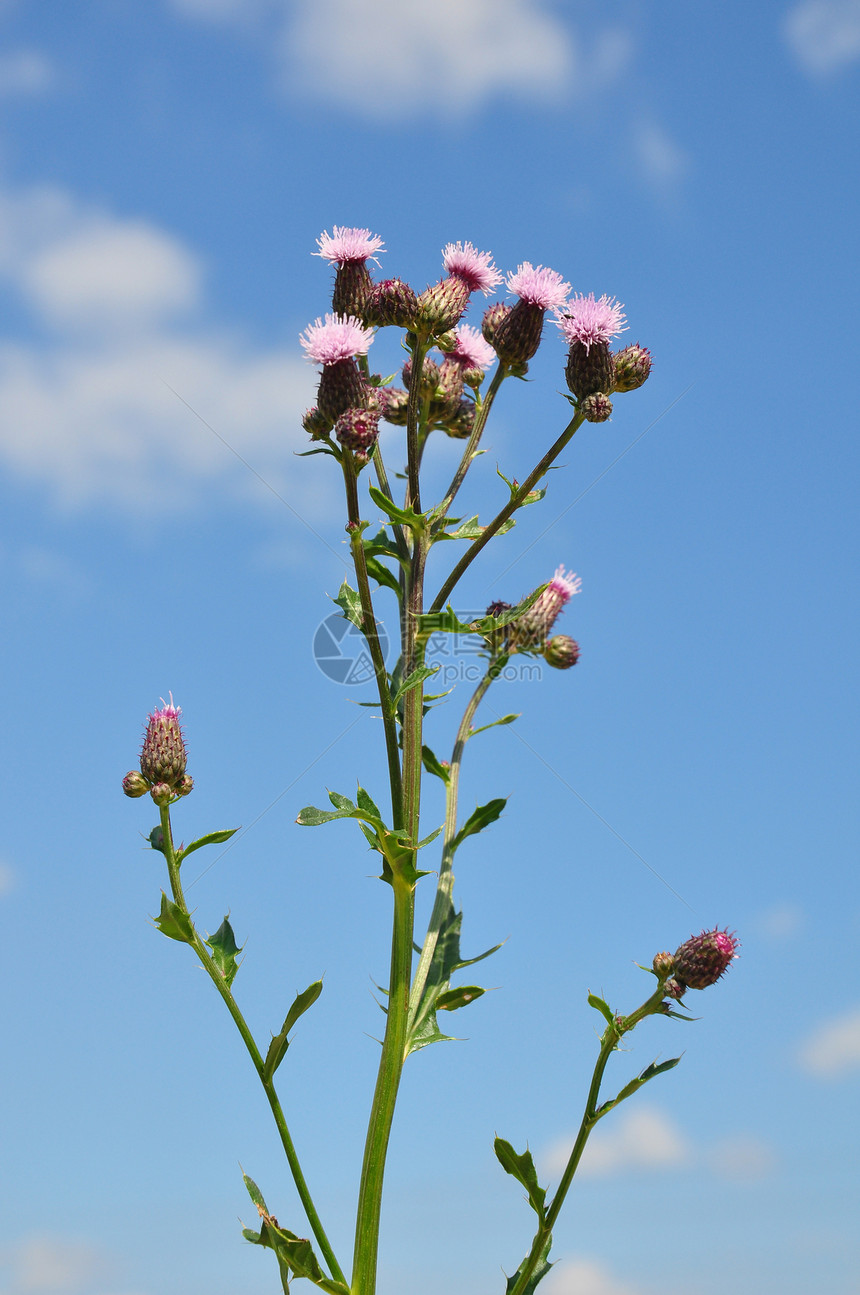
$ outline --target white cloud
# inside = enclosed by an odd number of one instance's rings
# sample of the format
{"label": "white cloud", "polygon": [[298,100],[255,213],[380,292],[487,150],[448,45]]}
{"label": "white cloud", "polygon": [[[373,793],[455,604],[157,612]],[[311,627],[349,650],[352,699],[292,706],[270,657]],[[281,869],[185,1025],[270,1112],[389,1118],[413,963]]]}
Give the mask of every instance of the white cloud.
{"label": "white cloud", "polygon": [[788,45],[803,70],[812,75],[820,76],[836,72],[860,59],[860,0],[804,0],[788,12],[784,20],[783,33]]}
{"label": "white cloud", "polygon": [[361,5],[354,0],[300,0],[283,37],[288,80],[300,91],[323,89],[327,96],[352,102],[354,110],[381,116],[396,112],[410,115],[428,103],[443,115],[456,114],[495,94],[510,94],[543,100],[565,94],[572,84],[577,60],[568,29],[534,0],[437,0],[434,5],[404,4],[402,0],[372,0]]}
{"label": "white cloud", "polygon": [[146,323],[192,307],[199,302],[201,273],[197,260],[178,241],[147,223],[96,218],[68,237],[48,245],[27,262],[20,279],[29,298],[52,322],[80,327],[85,324],[113,326]]}
{"label": "white cloud", "polygon": [[305,512],[317,503],[306,466],[295,461],[293,451],[307,448],[300,415],[313,400],[315,373],[293,346],[262,351],[244,346],[238,338],[203,328],[194,316],[172,317],[201,304],[199,259],[180,241],[147,221],[119,219],[87,207],[62,190],[44,188],[0,195],[0,279],[23,298],[47,334],[42,340],[22,343],[0,337],[0,458],[19,477],[45,485],[66,506],[106,500],[125,509],[175,508],[224,490],[260,499],[262,487],[235,456],[240,455],[281,495],[288,476],[301,472]]}
{"label": "white cloud", "polygon": [[20,49],[3,53],[0,57],[0,97],[41,94],[52,86],[54,79],[53,69],[48,59],[38,51],[29,49]]}
{"label": "white cloud", "polygon": [[[682,1133],[665,1114],[656,1108],[641,1106],[636,1109],[620,1112],[612,1127],[602,1123],[589,1139],[578,1170],[579,1177],[606,1176],[635,1169],[667,1169],[682,1166],[690,1160],[690,1149]],[[559,1176],[567,1163],[573,1138],[556,1142],[539,1158],[543,1172],[548,1175]]]}
{"label": "white cloud", "polygon": [[776,941],[789,939],[795,935],[802,929],[804,922],[804,915],[802,911],[796,904],[782,903],[775,906],[765,912],[759,920],[759,924],[764,934],[769,938]]}
{"label": "white cloud", "polygon": [[800,1047],[798,1057],[799,1066],[808,1073],[818,1078],[835,1078],[860,1069],[860,1009],[844,1014],[819,1026]]}
{"label": "white cloud", "polygon": [[624,1282],[619,1281],[613,1277],[607,1267],[595,1260],[586,1257],[558,1262],[545,1279],[540,1289],[547,1295],[638,1295],[637,1289]]}
{"label": "white cloud", "polygon": [[663,128],[654,122],[640,121],[635,124],[633,132],[633,143],[634,155],[641,174],[652,187],[663,192],[674,190],[687,172],[689,164],[688,156]]}
{"label": "white cloud", "polygon": [[763,1178],[773,1171],[777,1162],[772,1147],[753,1135],[736,1135],[713,1146],[707,1154],[706,1159],[710,1167],[721,1177],[742,1182]]}

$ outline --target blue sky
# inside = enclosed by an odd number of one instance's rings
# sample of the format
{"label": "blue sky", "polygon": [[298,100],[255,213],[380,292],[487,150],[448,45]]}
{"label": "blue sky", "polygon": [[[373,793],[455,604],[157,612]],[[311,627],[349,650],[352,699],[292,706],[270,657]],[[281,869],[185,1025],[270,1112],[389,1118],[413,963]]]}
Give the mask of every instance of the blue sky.
{"label": "blue sky", "polygon": [[[0,3],[0,476],[7,761],[0,880],[5,955],[1,1295],[264,1295],[278,1285],[272,1261],[242,1241],[236,1216],[252,1221],[238,1162],[257,1179],[284,1225],[303,1228],[254,1077],[222,1008],[187,954],[151,926],[164,876],[144,841],[155,815],[120,794],[147,713],[170,689],[184,711],[196,791],[175,812],[180,836],[242,824],[230,850],[204,856],[187,894],[210,932],[228,910],[246,956],[235,991],[260,1037],[277,1029],[295,992],[325,972],[325,993],[300,1026],[282,1072],[285,1106],[335,1247],[346,1255],[380,1022],[372,985],[386,977],[389,897],[350,824],[300,830],[297,809],[362,781],[381,796],[384,772],[375,720],[315,665],[310,645],[346,570],[340,490],[328,460],[296,458],[315,384],[297,333],[329,306],[330,271],[313,253],[319,233],[337,224],[369,227],[385,238],[384,270],[422,287],[440,276],[443,245],[468,238],[508,271],[526,259],[558,269],[577,291],[614,294],[656,361],[650,382],[573,440],[543,502],[471,570],[458,595],[465,610],[523,596],[564,563],[584,584],[559,625],[583,647],[576,670],[495,686],[482,717],[521,710],[519,722],[479,737],[464,769],[464,804],[509,795],[505,818],[457,855],[466,952],[508,941],[484,967],[492,992],[456,1021],[470,1041],[428,1049],[409,1062],[391,1152],[379,1295],[498,1292],[530,1242],[531,1214],[491,1155],[494,1132],[531,1149],[550,1180],[577,1121],[596,1044],[587,988],[629,1011],[645,994],[637,963],[714,923],[738,929],[743,957],[720,986],[695,999],[696,1025],[648,1021],[614,1065],[618,1079],[684,1048],[683,1064],[602,1125],[558,1228],[548,1295],[698,1295],[858,1291],[857,1105],[860,1074],[856,796],[856,421],[858,0],[782,0],[774,5],[499,0],[175,0],[84,0],[75,6]],[[562,342],[549,331],[526,384],[507,383],[463,499],[486,518],[501,502],[495,467],[521,479],[565,422]],[[431,717],[431,742],[447,753],[464,689]],[[434,444],[428,480],[442,486],[458,448]],[[386,334],[373,356],[386,374],[400,363]],[[425,797],[426,831],[442,820],[434,788]],[[397,463],[399,429],[385,431],[386,460]]]}

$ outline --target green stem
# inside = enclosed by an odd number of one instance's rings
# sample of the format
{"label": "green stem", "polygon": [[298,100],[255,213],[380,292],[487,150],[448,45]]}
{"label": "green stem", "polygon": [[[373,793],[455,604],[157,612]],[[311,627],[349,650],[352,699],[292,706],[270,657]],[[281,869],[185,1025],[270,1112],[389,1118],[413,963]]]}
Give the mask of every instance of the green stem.
{"label": "green stem", "polygon": [[396,711],[392,697],[383,653],[377,631],[362,536],[355,467],[351,452],[345,450],[342,461],[348,512],[348,530],[362,611],[362,630],[369,648],[381,704],[390,782],[393,823],[395,828],[402,827],[403,801],[402,779],[397,731]]}
{"label": "green stem", "polygon": [[452,843],[457,829],[459,778],[465,745],[471,734],[472,721],[479,706],[490,686],[501,672],[509,658],[508,652],[500,652],[492,658],[486,673],[475,690],[466,707],[457,732],[449,767],[449,776],[446,788],[446,810],[442,853],[435,899],[424,943],[414,977],[410,1002],[410,1019],[414,1020],[419,1009],[437,944],[440,931],[450,908],[454,883]]}
{"label": "green stem", "polygon": [[476,416],[474,425],[460,462],[441,504],[434,511],[434,517],[445,518],[461,486],[475,455],[495,397],[502,383],[509,372],[506,366],[500,362],[486,395],[482,401]]}
{"label": "green stem", "polygon": [[193,931],[192,948],[221,996],[241,1036],[262,1084],[276,1124],[296,1188],[309,1223],[332,1277],[347,1286],[346,1279],[338,1263],[318,1215],[303,1173],[273,1081],[265,1077],[264,1061],[254,1038],[230,990],[196,930],[187,909],[180,880],[179,868],[174,847],[168,806],[160,806],[160,813],[163,832],[163,846],[174,901],[188,919]]}
{"label": "green stem", "polygon": [[[372,460],[381,491],[392,503],[394,501],[378,441],[373,452]],[[393,522],[391,524],[400,557],[403,562],[408,562],[409,556],[409,550],[405,538],[403,528],[399,523]]]}
{"label": "green stem", "polygon": [[583,414],[577,413],[553,445],[542,458],[508,502],[485,528],[480,537],[473,542],[451,572],[429,610],[433,613],[442,610],[462,575],[475,558],[504,523],[522,504],[527,496],[568,443],[583,421]]}
{"label": "green stem", "polygon": [[660,1011],[664,995],[664,983],[662,979],[656,992],[631,1015],[621,1022],[608,1024],[602,1036],[600,1050],[595,1066],[580,1127],[564,1172],[552,1201],[535,1235],[531,1248],[515,1285],[506,1295],[523,1295],[546,1246],[578,1167],[590,1133],[602,1116],[598,1112],[599,1094],[606,1066],[610,1056],[617,1047],[621,1037],[646,1016]]}

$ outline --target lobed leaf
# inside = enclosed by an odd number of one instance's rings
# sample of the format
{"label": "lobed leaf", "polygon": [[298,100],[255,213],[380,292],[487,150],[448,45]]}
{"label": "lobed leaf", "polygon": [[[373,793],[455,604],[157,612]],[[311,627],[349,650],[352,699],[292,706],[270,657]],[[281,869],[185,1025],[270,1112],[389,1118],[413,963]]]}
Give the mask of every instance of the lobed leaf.
{"label": "lobed leaf", "polygon": [[494,1141],[494,1151],[500,1163],[507,1173],[516,1178],[527,1191],[529,1202],[543,1224],[545,1218],[545,1201],[546,1189],[540,1187],[532,1156],[528,1148],[523,1154],[517,1154],[510,1143],[497,1136]]}
{"label": "lobed leaf", "polygon": [[215,934],[206,939],[205,943],[212,949],[212,959],[218,968],[228,988],[232,985],[239,966],[236,955],[241,952],[241,948],[237,946],[232,928],[226,915]]}
{"label": "lobed leaf", "polygon": [[283,1059],[289,1045],[288,1034],[301,1016],[316,1002],[322,991],[322,980],[318,980],[310,985],[296,997],[278,1034],[272,1038],[265,1059],[263,1076],[265,1081],[271,1079]]}
{"label": "lobed leaf", "polygon": [[589,993],[587,1001],[590,1006],[601,1013],[610,1025],[614,1025],[615,1017],[611,1009],[605,1001],[596,995]]}
{"label": "lobed leaf", "polygon": [[414,510],[401,507],[396,504],[376,486],[370,484],[369,489],[370,498],[393,522],[410,527],[415,534],[423,531],[426,520],[424,514],[416,514]]}
{"label": "lobed leaf", "polygon": [[345,617],[359,629],[363,628],[363,614],[360,597],[357,591],[351,588],[345,578],[337,596],[333,599],[334,603],[340,607]]}
{"label": "lobed leaf", "polygon": [[180,908],[162,892],[161,908],[158,916],[154,920],[159,930],[167,936],[180,942],[194,943],[194,929],[189,915]]}
{"label": "lobed leaf", "polygon": [[[549,1271],[553,1265],[548,1262],[548,1256],[552,1243],[551,1234],[547,1239],[532,1273],[522,1291],[522,1295],[532,1295],[538,1284]],[[512,1276],[507,1279],[506,1290],[506,1295],[514,1290],[528,1262],[527,1257]]]}
{"label": "lobed leaf", "polygon": [[451,851],[455,851],[468,836],[479,833],[487,826],[499,818],[506,805],[506,798],[495,798],[482,806],[478,806],[451,842]]}

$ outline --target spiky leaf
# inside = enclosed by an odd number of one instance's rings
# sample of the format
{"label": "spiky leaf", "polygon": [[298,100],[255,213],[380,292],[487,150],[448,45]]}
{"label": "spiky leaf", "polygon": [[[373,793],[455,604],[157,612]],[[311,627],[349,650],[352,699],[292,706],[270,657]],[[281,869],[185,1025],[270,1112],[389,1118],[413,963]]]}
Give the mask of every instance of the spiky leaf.
{"label": "spiky leaf", "polygon": [[194,929],[189,915],[180,908],[162,892],[161,908],[158,916],[154,920],[160,931],[170,938],[182,942],[193,943],[194,935]]}
{"label": "spiky leaf", "polygon": [[439,778],[447,785],[450,779],[450,770],[441,763],[431,749],[426,745],[422,747],[422,762],[426,771],[433,774]]}
{"label": "spiky leaf", "polygon": [[456,850],[459,846],[468,836],[479,833],[487,826],[498,819],[503,811],[506,804],[506,798],[496,798],[482,806],[479,805],[453,839],[451,845],[451,851]]}
{"label": "spiky leaf", "polygon": [[215,934],[206,939],[205,943],[212,949],[212,958],[228,988],[231,986],[238,969],[237,955],[241,952],[241,948],[237,946],[232,928],[226,915]]}
{"label": "spiky leaf", "polygon": [[590,1006],[602,1014],[609,1024],[614,1024],[615,1018],[611,1009],[605,1001],[596,995],[589,993],[587,1001]]}
{"label": "spiky leaf", "polygon": [[207,845],[223,843],[230,839],[238,829],[227,829],[207,834],[185,846],[177,854],[177,862],[180,862],[193,852]]}
{"label": "spiky leaf", "polygon": [[359,629],[363,627],[363,614],[360,597],[357,591],[351,588],[345,578],[337,596],[333,600],[341,609],[345,617]]}
{"label": "spiky leaf", "polygon": [[546,1189],[540,1187],[532,1155],[528,1149],[522,1154],[516,1153],[511,1144],[502,1138],[496,1137],[494,1141],[495,1154],[504,1169],[526,1188],[529,1202],[543,1224],[545,1217],[545,1201]]}
{"label": "spiky leaf", "polygon": [[[531,1275],[522,1289],[522,1295],[532,1295],[537,1286],[550,1270],[553,1265],[548,1262],[548,1257],[552,1243],[552,1238],[550,1234],[541,1251]],[[516,1288],[521,1276],[527,1265],[529,1259],[524,1259],[517,1272],[507,1279],[506,1290],[506,1295],[508,1295]]]}
{"label": "spiky leaf", "polygon": [[283,1059],[289,1045],[288,1035],[300,1016],[306,1012],[319,997],[322,991],[322,980],[318,980],[310,985],[296,997],[278,1034],[272,1038],[264,1063],[264,1079],[271,1079]]}

